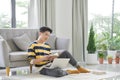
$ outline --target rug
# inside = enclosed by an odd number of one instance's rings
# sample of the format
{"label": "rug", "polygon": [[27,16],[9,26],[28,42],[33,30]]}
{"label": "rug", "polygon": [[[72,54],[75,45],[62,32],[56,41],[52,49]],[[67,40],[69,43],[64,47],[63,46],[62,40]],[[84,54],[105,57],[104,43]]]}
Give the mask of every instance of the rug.
{"label": "rug", "polygon": [[[119,73],[115,72],[104,71],[106,73],[107,74],[99,74],[87,73],[73,74],[62,77],[57,78],[48,76],[42,75],[37,72],[34,72],[31,74],[22,75],[10,76],[9,77],[5,76],[5,70],[1,70],[0,73],[0,77],[1,75],[0,79],[3,80],[106,80],[106,78],[112,77],[120,75]],[[102,71],[96,70],[91,70],[93,73],[93,71],[96,72],[104,72]],[[18,68],[22,70],[23,69],[28,69],[28,67],[24,68]],[[17,67],[16,69],[12,69],[14,70],[18,70]]]}

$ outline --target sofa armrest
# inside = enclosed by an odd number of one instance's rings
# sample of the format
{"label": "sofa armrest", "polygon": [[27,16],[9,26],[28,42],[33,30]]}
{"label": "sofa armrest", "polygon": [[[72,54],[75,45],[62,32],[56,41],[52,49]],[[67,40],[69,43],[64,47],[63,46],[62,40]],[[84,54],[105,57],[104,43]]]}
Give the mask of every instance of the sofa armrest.
{"label": "sofa armrest", "polygon": [[9,51],[8,48],[4,39],[0,39],[0,67],[5,67],[9,66],[9,53],[8,55]]}
{"label": "sofa armrest", "polygon": [[57,36],[56,43],[56,49],[59,50],[63,49],[64,50],[68,50],[69,46],[69,38],[58,38]]}

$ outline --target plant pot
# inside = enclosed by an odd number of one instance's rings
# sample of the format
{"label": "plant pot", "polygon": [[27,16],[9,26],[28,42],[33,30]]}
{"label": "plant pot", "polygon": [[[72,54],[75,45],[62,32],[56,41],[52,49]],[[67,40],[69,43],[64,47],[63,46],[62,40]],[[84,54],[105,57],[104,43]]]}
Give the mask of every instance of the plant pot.
{"label": "plant pot", "polygon": [[113,59],[112,58],[108,58],[108,64],[112,64]]}
{"label": "plant pot", "polygon": [[115,58],[115,63],[118,64],[119,64],[119,62],[120,58]]}
{"label": "plant pot", "polygon": [[93,53],[95,54],[87,54],[86,60],[86,64],[98,64],[97,57],[97,53]]}
{"label": "plant pot", "polygon": [[102,64],[103,64],[104,60],[103,58],[99,58],[99,63]]}

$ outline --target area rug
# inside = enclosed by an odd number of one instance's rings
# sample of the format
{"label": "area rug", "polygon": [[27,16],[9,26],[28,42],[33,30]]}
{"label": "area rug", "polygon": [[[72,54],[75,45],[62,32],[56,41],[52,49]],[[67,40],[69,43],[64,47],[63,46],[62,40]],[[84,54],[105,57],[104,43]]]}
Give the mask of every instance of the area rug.
{"label": "area rug", "polygon": [[[48,76],[42,75],[37,72],[34,72],[31,74],[22,75],[10,76],[9,77],[5,76],[5,72],[6,71],[2,70],[0,71],[0,75],[1,77],[0,78],[3,80],[105,80],[107,78],[116,76],[120,75],[120,73],[115,72],[103,71],[107,73],[105,74],[99,74],[87,73],[73,74],[62,77],[57,78]],[[100,71],[98,70],[91,70],[93,73],[93,71],[98,72]],[[21,70],[26,68],[20,68]],[[3,74],[4,72],[4,75],[1,74]],[[26,69],[28,69],[27,67]]]}

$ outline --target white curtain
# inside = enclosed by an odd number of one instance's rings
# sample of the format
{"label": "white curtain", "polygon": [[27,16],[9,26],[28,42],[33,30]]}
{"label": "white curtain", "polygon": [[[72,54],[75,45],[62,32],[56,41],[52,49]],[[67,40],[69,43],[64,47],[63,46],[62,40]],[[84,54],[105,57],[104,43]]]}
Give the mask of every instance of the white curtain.
{"label": "white curtain", "polygon": [[35,28],[38,27],[36,28],[43,26],[47,26],[51,28],[52,28],[52,29],[55,34],[55,0],[30,0],[29,14],[28,18],[29,16],[29,27],[31,28]]}
{"label": "white curtain", "polygon": [[87,23],[88,25],[87,20],[88,20],[87,17],[88,19],[87,12],[88,14],[87,9],[88,1],[86,0],[73,0],[72,5],[72,21],[73,19],[72,24],[72,31],[73,29],[72,33],[73,31],[72,37],[73,41],[72,39],[73,43],[72,41],[73,47],[72,45],[73,51],[72,49],[73,52],[73,56],[78,60],[76,61],[81,61],[85,60],[85,56],[87,43],[87,33],[88,35],[87,31],[88,33],[87,28]]}
{"label": "white curtain", "polygon": [[39,18],[38,16],[38,12],[37,7],[38,9],[37,4],[37,0],[30,0],[30,4],[28,10],[28,28],[39,28],[40,26],[39,22],[38,24],[39,20],[38,22]]}

